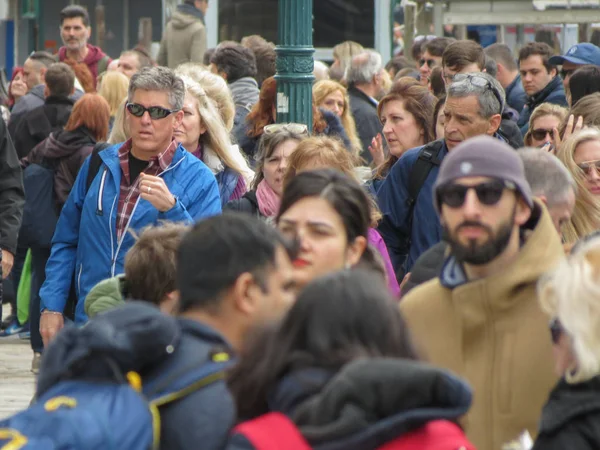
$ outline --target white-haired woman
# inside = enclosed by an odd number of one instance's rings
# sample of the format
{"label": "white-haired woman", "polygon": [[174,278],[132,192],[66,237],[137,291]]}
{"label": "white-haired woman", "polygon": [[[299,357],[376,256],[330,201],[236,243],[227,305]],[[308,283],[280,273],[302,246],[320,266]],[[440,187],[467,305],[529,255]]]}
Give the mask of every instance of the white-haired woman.
{"label": "white-haired woman", "polygon": [[211,169],[217,180],[223,206],[228,202],[242,197],[253,177],[253,173],[237,147],[232,146],[228,132],[219,113],[215,102],[209,98],[203,88],[189,77],[182,75],[186,88],[186,93],[183,110],[184,118],[180,127],[175,130],[174,137],[189,152],[200,159]]}
{"label": "white-haired woman", "polygon": [[557,374],[561,379],[551,393],[542,413],[539,434],[532,450],[560,450],[600,449],[600,237],[596,236],[580,244],[558,267],[539,282],[539,292],[541,305],[550,318],[550,336],[554,345],[555,366]]}

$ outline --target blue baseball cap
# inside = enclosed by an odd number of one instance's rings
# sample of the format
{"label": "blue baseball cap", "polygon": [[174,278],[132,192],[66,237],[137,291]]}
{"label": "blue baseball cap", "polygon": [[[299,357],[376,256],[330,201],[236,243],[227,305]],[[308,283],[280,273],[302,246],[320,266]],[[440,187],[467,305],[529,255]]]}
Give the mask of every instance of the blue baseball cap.
{"label": "blue baseball cap", "polygon": [[549,63],[553,65],[562,65],[566,61],[574,64],[581,65],[589,64],[593,65],[600,66],[600,48],[590,43],[579,43],[570,48],[564,56],[554,56],[549,59]]}

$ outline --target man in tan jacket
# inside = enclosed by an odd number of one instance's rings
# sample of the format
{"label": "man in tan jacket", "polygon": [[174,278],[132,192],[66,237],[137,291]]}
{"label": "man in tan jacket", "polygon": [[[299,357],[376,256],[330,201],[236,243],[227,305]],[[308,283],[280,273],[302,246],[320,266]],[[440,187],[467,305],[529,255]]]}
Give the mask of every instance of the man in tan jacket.
{"label": "man in tan jacket", "polygon": [[536,284],[539,277],[553,266],[563,255],[560,239],[543,204],[533,200],[531,190],[525,178],[523,164],[516,152],[500,140],[487,136],[481,136],[463,142],[444,159],[435,185],[433,198],[450,250],[439,277],[411,291],[400,303],[401,310],[413,334],[416,344],[431,363],[451,370],[469,381],[474,391],[473,406],[464,423],[468,436],[479,450],[501,450],[504,444],[515,439],[525,430],[535,435],[542,407],[556,379],[553,373],[552,349],[548,334],[548,322],[537,303]]}
{"label": "man in tan jacket", "polygon": [[208,6],[208,0],[185,0],[184,3],[178,6],[167,26],[163,34],[157,59],[157,64],[174,69],[181,64],[188,62],[194,62],[202,65],[207,44],[206,41],[205,16]]}

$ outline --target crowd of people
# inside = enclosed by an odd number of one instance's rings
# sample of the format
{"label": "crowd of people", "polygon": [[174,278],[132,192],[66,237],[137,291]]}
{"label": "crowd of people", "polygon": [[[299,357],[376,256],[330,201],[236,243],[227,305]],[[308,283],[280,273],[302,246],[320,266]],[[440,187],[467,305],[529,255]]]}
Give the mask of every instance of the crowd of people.
{"label": "crowd of people", "polygon": [[[579,42],[562,55],[545,42],[528,42],[516,53],[500,42],[484,49],[474,41],[432,36],[418,37],[414,46],[385,64],[381,54],[350,41],[335,46],[333,65],[315,61],[312,124],[277,123],[277,86],[274,45],[257,35],[207,49],[204,22],[207,0],[186,0],[176,11],[165,31],[156,63],[141,46],[124,52],[115,61],[91,43],[88,11],[68,5],[60,14],[63,45],[57,55],[36,51],[13,74],[0,128],[0,242],[4,295],[10,299],[13,313],[2,322],[2,333],[30,339],[38,382],[32,407],[0,424],[0,444],[19,435],[31,442],[75,442],[90,433],[85,407],[103,415],[111,426],[95,429],[99,449],[122,432],[164,448],[247,449],[376,449],[380,448],[499,449],[600,449],[600,346],[598,337],[600,269],[600,47]],[[145,397],[142,409],[131,398]]]}

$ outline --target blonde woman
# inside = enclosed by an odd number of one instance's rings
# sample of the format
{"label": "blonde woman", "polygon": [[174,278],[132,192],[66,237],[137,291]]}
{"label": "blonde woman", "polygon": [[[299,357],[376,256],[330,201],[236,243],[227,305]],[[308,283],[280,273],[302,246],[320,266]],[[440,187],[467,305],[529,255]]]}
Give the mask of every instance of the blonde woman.
{"label": "blonde woman", "polygon": [[575,208],[570,222],[565,225],[563,231],[563,237],[566,243],[572,243],[600,229],[600,130],[593,128],[588,128],[577,132],[568,138],[560,147],[557,156],[567,168],[577,183],[577,191]]}
{"label": "blonde woman", "polygon": [[207,95],[203,88],[189,77],[182,75],[186,88],[186,94],[183,107],[184,115],[182,123],[174,132],[174,138],[190,153],[200,159],[211,169],[217,180],[223,206],[228,202],[242,197],[254,175],[244,158],[237,148],[232,146],[228,132],[214,102]]}
{"label": "blonde woman", "polygon": [[330,78],[337,81],[342,81],[345,76],[345,72],[353,57],[363,52],[364,51],[364,47],[358,43],[353,41],[346,41],[336,45],[333,49],[333,55],[334,61],[330,68]]}
{"label": "blonde woman", "polygon": [[127,101],[126,97],[121,103],[118,108],[114,117],[113,126],[111,131],[107,142],[110,144],[114,144],[121,143],[126,141],[130,138],[130,134],[128,126],[126,121],[125,106]]}
{"label": "blonde woman", "polygon": [[129,85],[129,80],[125,75],[120,72],[115,71],[111,71],[103,74],[98,92],[108,103],[110,108],[110,117],[109,128],[111,131],[114,125],[115,117],[124,100],[127,98]]}
{"label": "blonde woman", "polygon": [[557,141],[556,137],[561,123],[567,118],[568,113],[568,109],[555,104],[543,103],[534,109],[529,121],[529,128],[524,137],[524,142],[526,146],[540,148],[549,143],[555,148],[557,147]]}
{"label": "blonde woman", "polygon": [[176,71],[179,75],[189,76],[192,80],[201,85],[206,93],[216,104],[223,121],[228,132],[232,131],[234,123],[235,111],[235,105],[230,91],[225,80],[221,77],[212,73],[201,65],[193,63],[186,63],[179,66]]}
{"label": "blonde woman", "polygon": [[585,449],[600,449],[600,362],[600,266],[600,237],[596,236],[583,243],[552,272],[539,281],[539,296],[542,308],[548,314],[550,321],[548,339],[552,340],[556,374],[561,378],[552,392],[542,412],[539,433],[532,450]]}
{"label": "blonde woman", "polygon": [[313,84],[313,101],[315,106],[319,108],[331,111],[339,117],[345,130],[352,147],[352,152],[358,159],[362,151],[362,146],[358,135],[354,118],[351,112],[348,94],[346,88],[338,82],[331,80],[323,80]]}

